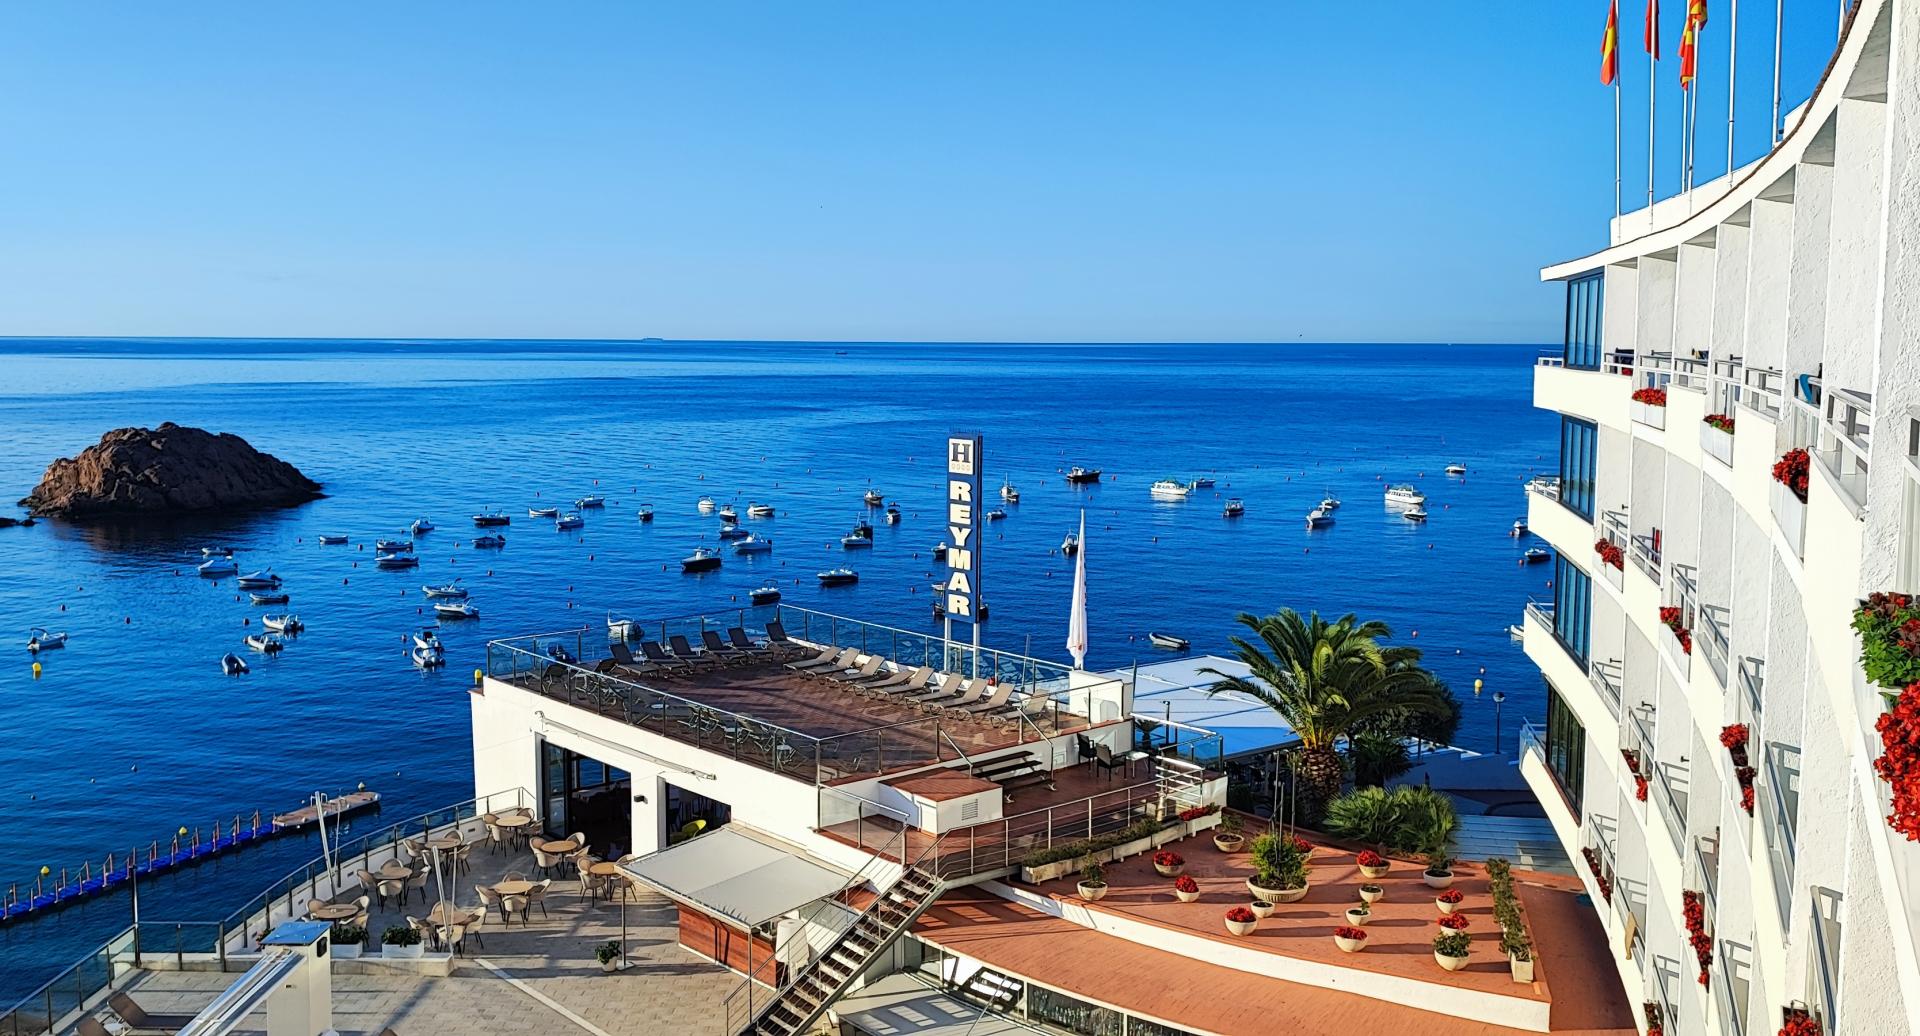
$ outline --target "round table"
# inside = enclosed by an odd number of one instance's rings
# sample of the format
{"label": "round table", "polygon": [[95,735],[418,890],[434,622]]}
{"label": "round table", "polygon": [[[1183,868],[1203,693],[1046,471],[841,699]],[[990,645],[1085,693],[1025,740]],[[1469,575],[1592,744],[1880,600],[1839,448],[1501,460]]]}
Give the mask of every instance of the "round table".
{"label": "round table", "polygon": [[502,896],[523,896],[528,894],[534,886],[534,882],[523,880],[502,881],[493,886],[493,891]]}
{"label": "round table", "polygon": [[429,839],[425,842],[426,846],[432,849],[443,851],[456,849],[463,844],[460,838],[456,835],[445,835]]}
{"label": "round table", "polygon": [[533,823],[533,818],[525,815],[500,816],[495,822],[495,826],[512,829],[523,828]]}
{"label": "round table", "polygon": [[563,856],[571,854],[579,850],[580,846],[573,838],[566,839],[537,842],[534,847],[551,855]]}
{"label": "round table", "polygon": [[350,919],[358,915],[361,908],[357,903],[316,903],[309,906],[308,915],[312,920],[337,921]]}
{"label": "round table", "polygon": [[412,876],[411,868],[406,864],[397,860],[388,862],[376,873],[379,877],[389,880],[406,880]]}
{"label": "round table", "polygon": [[621,866],[615,861],[601,861],[590,866],[589,872],[596,875],[609,876],[617,876],[621,874]]}
{"label": "round table", "polygon": [[426,919],[431,923],[437,925],[445,925],[455,923],[464,923],[473,915],[473,911],[446,902],[436,904],[429,912]]}

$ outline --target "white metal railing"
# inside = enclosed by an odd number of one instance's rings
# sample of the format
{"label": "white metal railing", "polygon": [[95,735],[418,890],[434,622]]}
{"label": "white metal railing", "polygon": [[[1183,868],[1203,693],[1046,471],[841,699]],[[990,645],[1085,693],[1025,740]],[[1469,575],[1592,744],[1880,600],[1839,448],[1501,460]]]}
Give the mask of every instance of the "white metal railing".
{"label": "white metal railing", "polygon": [[1798,794],[1798,750],[1770,741],[1764,745],[1762,765],[1766,794],[1760,798],[1766,834],[1766,846],[1780,921],[1786,926],[1790,915],[1795,865]]}
{"label": "white metal railing", "polygon": [[1565,366],[1563,352],[1554,352],[1552,353],[1543,353],[1536,358],[1536,366],[1557,368]]}
{"label": "white metal railing", "polygon": [[1539,730],[1531,720],[1522,723],[1519,736],[1519,753],[1522,758],[1530,753],[1538,756],[1544,766],[1546,758],[1543,732]]}
{"label": "white metal railing", "polygon": [[1715,615],[1719,609],[1703,605],[1697,609],[1696,642],[1700,645],[1702,657],[1706,660],[1723,688],[1728,686],[1728,661],[1729,643],[1728,636]]}
{"label": "white metal railing", "polygon": [[1610,671],[1620,665],[1617,661],[1602,662],[1594,661],[1589,665],[1589,680],[1616,720],[1620,716],[1622,707],[1622,691],[1620,683]]}
{"label": "white metal railing", "polygon": [[1631,548],[1629,553],[1638,569],[1652,582],[1658,587],[1662,582],[1661,566],[1661,550],[1656,544],[1656,537],[1659,531],[1656,529],[1647,534],[1635,534],[1631,536]]}
{"label": "white metal railing", "polygon": [[[1676,853],[1684,859],[1686,835],[1686,806],[1688,789],[1685,785],[1689,775],[1687,766],[1677,763],[1656,763],[1652,766],[1654,782],[1660,794],[1660,810],[1666,825]],[[1682,784],[1680,788],[1675,787],[1676,782]]]}
{"label": "white metal railing", "polygon": [[1758,733],[1757,724],[1763,713],[1764,660],[1748,656],[1740,659],[1737,669],[1737,683],[1742,693],[1746,711],[1746,720],[1752,729],[1751,734],[1756,737]]}
{"label": "white metal railing", "polygon": [[1744,390],[1740,398],[1741,403],[1776,420],[1781,416],[1784,403],[1785,376],[1778,369],[1746,367],[1743,373]]}
{"label": "white metal railing", "polygon": [[1560,482],[1558,476],[1537,476],[1525,483],[1524,488],[1526,492],[1557,502],[1559,498]]}

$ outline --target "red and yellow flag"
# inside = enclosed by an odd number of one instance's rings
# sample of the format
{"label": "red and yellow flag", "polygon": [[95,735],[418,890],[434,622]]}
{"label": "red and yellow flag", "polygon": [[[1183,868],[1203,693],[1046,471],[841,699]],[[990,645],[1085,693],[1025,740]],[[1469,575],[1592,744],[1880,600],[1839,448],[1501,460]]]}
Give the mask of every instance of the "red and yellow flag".
{"label": "red and yellow flag", "polygon": [[1605,85],[1614,85],[1618,77],[1619,65],[1618,45],[1619,39],[1618,10],[1618,0],[1612,0],[1602,45],[1602,57],[1601,82]]}
{"label": "red and yellow flag", "polygon": [[1708,21],[1707,0],[1690,0],[1687,19],[1690,24],[1697,29],[1704,28]]}
{"label": "red and yellow flag", "polygon": [[1646,52],[1653,56],[1653,60],[1658,61],[1660,56],[1659,17],[1659,0],[1647,0],[1646,17],[1644,35],[1644,44]]}
{"label": "red and yellow flag", "polygon": [[1680,63],[1680,84],[1683,91],[1690,89],[1696,75],[1697,53],[1696,25],[1690,19],[1684,27],[1682,37],[1678,49],[1678,55]]}

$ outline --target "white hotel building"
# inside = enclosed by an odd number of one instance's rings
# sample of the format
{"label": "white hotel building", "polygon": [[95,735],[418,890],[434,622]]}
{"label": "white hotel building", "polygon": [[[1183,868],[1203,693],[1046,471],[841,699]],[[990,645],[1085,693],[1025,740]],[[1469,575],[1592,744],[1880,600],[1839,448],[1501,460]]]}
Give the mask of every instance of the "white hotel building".
{"label": "white hotel building", "polygon": [[[1852,15],[1819,92],[1785,120],[1786,135],[1765,159],[1613,223],[1608,248],[1542,271],[1567,286],[1565,349],[1536,367],[1535,405],[1562,415],[1559,485],[1529,495],[1528,522],[1558,553],[1552,599],[1527,606],[1523,645],[1550,687],[1546,725],[1529,730],[1521,765],[1577,863],[1606,926],[1630,1000],[1657,1005],[1665,1034],[1774,1034],[1787,1007],[1802,1004],[1831,1035],[1920,1032],[1920,847],[1888,826],[1888,786],[1873,775],[1884,696],[1865,680],[1851,620],[1856,600],[1875,590],[1920,591],[1920,2],[1863,0]],[[1774,462],[1796,447],[1812,455],[1805,502],[1771,477]],[[1754,810],[1742,808],[1739,768],[1720,738],[1730,724],[1746,724]],[[1709,952],[1704,986],[1683,911],[1684,892],[1701,897]],[[1632,399],[1645,388],[1665,388],[1664,406]],[[1620,548],[1624,564],[1609,565],[1601,540]],[[1731,434],[1705,422],[1711,414],[1732,418]],[[1662,620],[1667,607],[1691,644]]]}

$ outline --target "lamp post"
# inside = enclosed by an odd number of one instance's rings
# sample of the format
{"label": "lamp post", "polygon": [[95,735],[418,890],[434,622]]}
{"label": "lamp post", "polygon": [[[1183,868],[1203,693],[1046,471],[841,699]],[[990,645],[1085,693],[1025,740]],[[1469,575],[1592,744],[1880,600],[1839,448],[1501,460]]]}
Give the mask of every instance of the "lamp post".
{"label": "lamp post", "polygon": [[1494,743],[1495,754],[1500,754],[1501,707],[1506,697],[1503,691],[1496,690],[1492,697],[1495,708]]}

